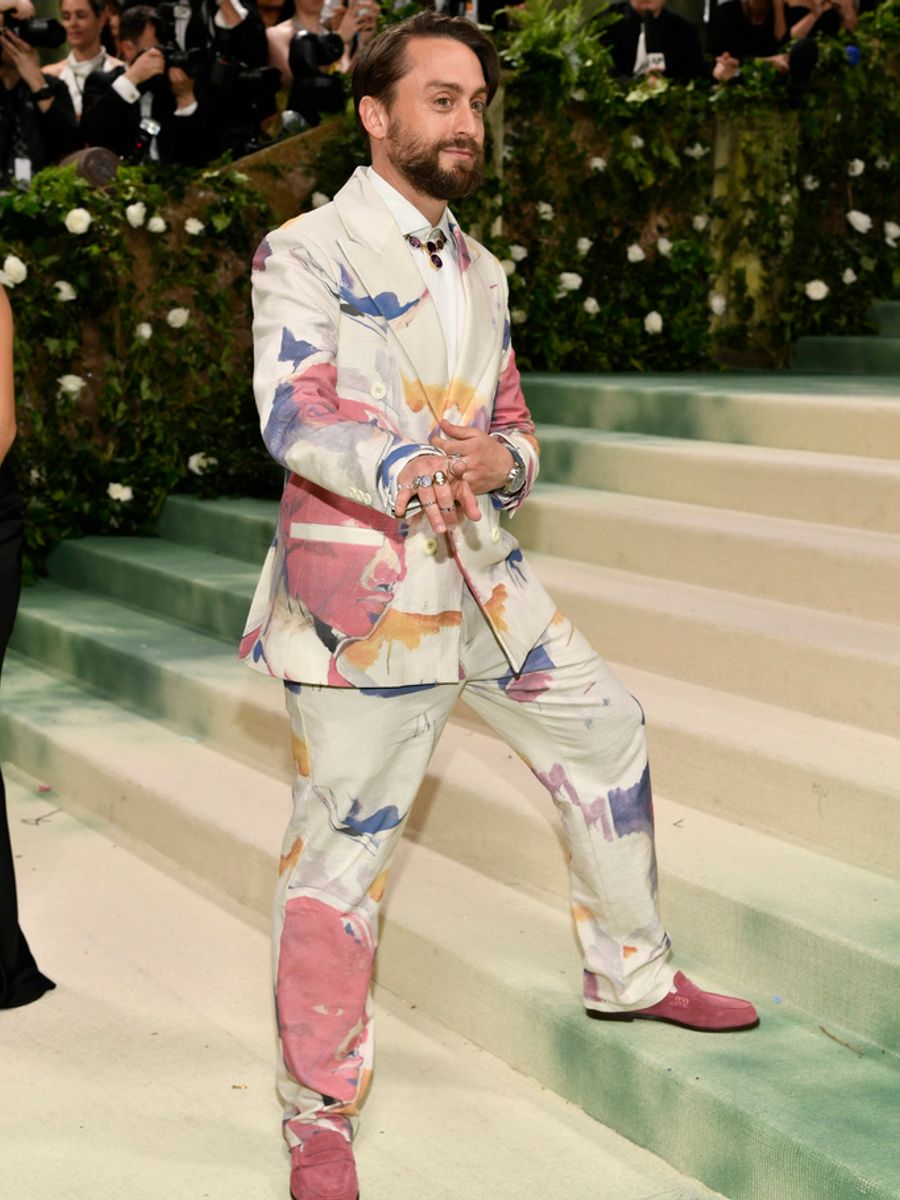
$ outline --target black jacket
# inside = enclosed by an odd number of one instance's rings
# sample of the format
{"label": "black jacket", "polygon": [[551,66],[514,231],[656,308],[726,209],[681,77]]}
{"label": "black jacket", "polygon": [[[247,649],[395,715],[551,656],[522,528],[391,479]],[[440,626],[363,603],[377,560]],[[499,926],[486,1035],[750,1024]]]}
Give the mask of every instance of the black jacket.
{"label": "black jacket", "polygon": [[[9,91],[0,83],[0,187],[13,186],[15,178],[15,158],[28,156],[33,174],[80,148],[82,142],[67,86],[60,80],[44,75],[44,82],[53,91],[53,101],[46,113],[42,112],[38,104],[33,101],[30,88],[21,79]],[[17,153],[17,147],[27,153]]]}
{"label": "black jacket", "polygon": [[[647,17],[647,53],[662,53],[665,58],[665,75],[667,79],[684,81],[709,75],[711,68],[704,62],[698,30],[686,20],[664,9],[657,18]],[[623,18],[604,31],[604,38],[611,45],[616,77],[632,78],[642,22],[641,18],[629,4],[622,7]]]}
{"label": "black jacket", "polygon": [[[104,146],[124,158],[131,156],[139,139],[142,116],[141,101],[130,103],[122,98],[112,85],[126,71],[123,66],[109,72],[94,72],[86,78],[81,126],[82,135],[88,145]],[[159,76],[160,83],[153,90],[151,116],[161,127],[157,142],[161,162],[193,167],[203,165],[219,154],[219,140],[206,102],[200,97],[196,112],[186,117],[175,116],[176,102],[165,76]]]}

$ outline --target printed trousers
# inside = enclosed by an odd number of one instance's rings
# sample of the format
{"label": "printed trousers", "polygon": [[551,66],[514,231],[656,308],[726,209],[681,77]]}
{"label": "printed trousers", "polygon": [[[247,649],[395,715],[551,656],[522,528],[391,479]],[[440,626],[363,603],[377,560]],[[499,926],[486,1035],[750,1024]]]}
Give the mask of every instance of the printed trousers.
{"label": "printed trousers", "polygon": [[370,988],[376,949],[378,914],[394,852],[433,751],[457,698],[464,692],[467,703],[517,752],[548,792],[559,813],[569,850],[572,912],[584,960],[584,1004],[597,1010],[622,1011],[656,1003],[670,989],[669,940],[658,914],[651,790],[642,710],[572,624],[559,612],[529,655],[521,675],[513,677],[486,620],[469,597],[463,608],[461,682],[408,688],[360,689],[285,684],[296,773],[293,814],[284,841],[275,910],[274,962],[281,1061],[279,1080],[288,1145],[299,1145],[318,1125],[334,1128],[351,1138],[372,1071],[374,1026]]}

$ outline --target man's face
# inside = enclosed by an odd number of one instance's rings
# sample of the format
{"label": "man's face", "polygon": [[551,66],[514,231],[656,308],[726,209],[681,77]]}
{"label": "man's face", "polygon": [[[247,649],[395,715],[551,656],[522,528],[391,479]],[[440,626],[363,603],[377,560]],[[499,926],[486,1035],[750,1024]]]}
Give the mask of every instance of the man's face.
{"label": "man's face", "polygon": [[142,51],[158,46],[157,34],[153,24],[149,22],[144,27],[138,38],[134,40],[126,39],[121,42],[121,53],[126,64],[130,66]]}
{"label": "man's face", "polygon": [[660,14],[665,6],[666,0],[630,0],[631,7],[639,14],[656,17]]}
{"label": "man's face", "polygon": [[487,89],[479,59],[469,47],[447,38],[422,38],[411,39],[406,48],[407,71],[398,82],[387,113],[387,132],[384,144],[389,162],[418,191],[439,200],[449,200],[470,195],[483,180],[484,109],[486,105]]}

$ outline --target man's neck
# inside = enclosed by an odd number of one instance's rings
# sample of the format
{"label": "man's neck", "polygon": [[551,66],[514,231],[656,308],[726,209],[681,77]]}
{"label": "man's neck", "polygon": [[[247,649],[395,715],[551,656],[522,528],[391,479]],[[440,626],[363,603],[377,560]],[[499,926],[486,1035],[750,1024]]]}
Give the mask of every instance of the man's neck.
{"label": "man's neck", "polygon": [[103,49],[102,43],[98,40],[94,46],[82,49],[78,47],[71,52],[76,62],[83,62],[91,60],[97,57],[102,53]]}
{"label": "man's neck", "polygon": [[423,214],[433,227],[438,225],[447,206],[447,201],[435,198],[419,191],[412,186],[406,177],[396,170],[390,162],[382,156],[373,156],[372,169]]}

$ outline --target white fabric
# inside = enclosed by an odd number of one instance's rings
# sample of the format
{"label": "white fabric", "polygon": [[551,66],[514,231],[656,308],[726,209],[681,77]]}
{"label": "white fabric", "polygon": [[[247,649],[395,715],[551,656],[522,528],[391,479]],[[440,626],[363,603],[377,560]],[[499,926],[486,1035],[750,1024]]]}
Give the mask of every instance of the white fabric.
{"label": "white fabric", "polygon": [[136,85],[123,74],[115,79],[112,85],[113,90],[127,103],[132,104],[136,103],[141,100],[141,94]]}
{"label": "white fabric", "polygon": [[[238,0],[231,0],[231,5],[235,12],[239,18],[239,23],[244,21],[248,14],[248,9]],[[214,24],[219,28],[224,29],[236,27],[227,24],[218,8],[214,18]]]}
{"label": "white fabric", "polygon": [[646,46],[646,36],[645,27],[642,23],[636,50],[636,55],[633,68],[633,75],[637,76],[645,73],[648,65],[648,58]]}
{"label": "white fabric", "polygon": [[100,54],[90,59],[80,60],[76,59],[74,52],[70,52],[65,61],[65,66],[60,77],[67,86],[77,118],[81,116],[83,107],[83,93],[87,76],[97,70],[104,70],[108,55],[104,49]]}
{"label": "white fabric", "polygon": [[447,358],[448,378],[453,378],[458,357],[464,311],[465,300],[455,240],[452,236],[450,225],[452,215],[446,206],[437,225],[432,226],[417,208],[371,167],[364,169],[370,181],[386,204],[403,235],[412,234],[424,239],[434,229],[441,229],[447,241],[440,255],[443,265],[440,270],[433,267],[426,252],[407,245],[424,283],[433,299],[444,337]]}

